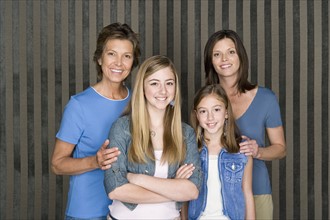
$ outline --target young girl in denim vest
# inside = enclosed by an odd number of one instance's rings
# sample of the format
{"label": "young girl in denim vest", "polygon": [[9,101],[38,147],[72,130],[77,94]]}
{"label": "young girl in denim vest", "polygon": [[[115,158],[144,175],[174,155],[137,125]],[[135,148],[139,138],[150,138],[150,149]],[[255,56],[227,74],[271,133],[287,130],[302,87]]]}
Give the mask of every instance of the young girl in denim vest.
{"label": "young girl in denim vest", "polygon": [[201,166],[204,173],[204,178],[198,198],[189,202],[188,215],[190,219],[255,219],[255,210],[252,189],[252,171],[253,161],[252,157],[239,153],[239,144],[242,140],[234,120],[231,105],[225,92],[219,84],[206,86],[200,89],[195,96],[191,116],[191,123],[196,132],[201,162]]}

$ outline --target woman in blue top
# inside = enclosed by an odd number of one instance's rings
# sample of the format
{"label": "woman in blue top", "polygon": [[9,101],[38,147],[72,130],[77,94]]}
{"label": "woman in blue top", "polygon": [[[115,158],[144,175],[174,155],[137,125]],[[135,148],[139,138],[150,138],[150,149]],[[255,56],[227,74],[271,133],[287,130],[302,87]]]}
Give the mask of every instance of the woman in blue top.
{"label": "woman in blue top", "polygon": [[197,198],[202,179],[195,133],[193,128],[181,121],[181,102],[178,75],[172,61],[165,56],[157,55],[146,59],[140,67],[136,77],[131,102],[129,106],[128,114],[118,119],[112,126],[109,137],[110,141],[110,148],[118,147],[121,152],[117,161],[113,163],[110,169],[106,170],[104,182],[107,194],[114,202],[109,207],[110,219],[178,219],[180,215],[181,202]]}
{"label": "woman in blue top", "polygon": [[235,123],[231,106],[225,91],[221,88],[219,84],[205,86],[198,91],[194,98],[193,107],[191,114],[191,123],[196,132],[200,154],[201,164],[204,175],[203,182],[198,199],[189,202],[188,216],[190,220],[201,219],[255,219],[255,213],[254,202],[252,190],[252,172],[253,160],[251,156],[247,156],[239,152],[239,144],[242,139]]}
{"label": "woman in blue top", "polygon": [[[267,168],[264,161],[269,161],[282,158],[286,156],[286,146],[279,105],[275,93],[268,89],[251,84],[248,80],[248,69],[249,67],[247,54],[243,44],[237,33],[231,30],[220,30],[212,35],[208,40],[204,52],[204,65],[206,76],[206,84],[220,84],[225,90],[228,96],[232,106],[234,116],[241,133],[245,136],[246,141],[240,143],[240,151],[246,155],[254,157],[253,168],[253,190],[255,201],[257,219],[273,219],[273,207],[271,185]],[[267,134],[271,145],[265,146],[265,131]]]}
{"label": "woman in blue top", "polygon": [[125,79],[138,64],[140,53],[139,42],[137,36],[127,24],[114,23],[103,28],[98,37],[96,50],[94,54],[94,62],[95,62],[99,81],[94,85],[79,94],[72,96],[65,108],[60,128],[56,136],[56,141],[52,159],[52,169],[55,174],[60,175],[70,175],[70,182],[66,212],[66,219],[105,219],[108,211],[108,206],[111,202],[106,195],[103,184],[104,174],[104,170],[109,169],[112,162],[116,160],[120,152],[116,149],[105,149],[109,142],[107,139],[112,123],[119,117],[126,106],[130,98],[130,92],[124,84]]}

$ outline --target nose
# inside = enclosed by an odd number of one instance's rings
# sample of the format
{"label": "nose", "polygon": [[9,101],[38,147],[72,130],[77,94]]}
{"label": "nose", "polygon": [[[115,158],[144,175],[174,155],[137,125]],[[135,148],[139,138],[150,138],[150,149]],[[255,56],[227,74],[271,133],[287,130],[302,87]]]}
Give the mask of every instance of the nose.
{"label": "nose", "polygon": [[214,117],[213,111],[209,111],[207,114],[207,118],[209,119],[213,119]]}
{"label": "nose", "polygon": [[119,55],[118,57],[117,55],[116,60],[115,62],[117,66],[121,66],[122,64],[122,59]]}
{"label": "nose", "polygon": [[226,53],[223,53],[222,56],[222,60],[224,61],[228,60],[227,59]]}
{"label": "nose", "polygon": [[166,94],[166,90],[167,92],[166,87],[165,85],[164,85],[160,85],[160,93],[162,94]]}

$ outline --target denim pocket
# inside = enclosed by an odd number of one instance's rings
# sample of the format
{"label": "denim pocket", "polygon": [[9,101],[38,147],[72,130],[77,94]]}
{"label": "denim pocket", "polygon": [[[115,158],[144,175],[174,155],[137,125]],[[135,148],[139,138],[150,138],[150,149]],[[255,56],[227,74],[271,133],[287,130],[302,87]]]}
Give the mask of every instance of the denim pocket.
{"label": "denim pocket", "polygon": [[242,181],[243,174],[244,170],[244,163],[239,163],[231,161],[230,162],[228,161],[229,162],[224,162],[224,181],[228,182],[229,183],[241,183]]}

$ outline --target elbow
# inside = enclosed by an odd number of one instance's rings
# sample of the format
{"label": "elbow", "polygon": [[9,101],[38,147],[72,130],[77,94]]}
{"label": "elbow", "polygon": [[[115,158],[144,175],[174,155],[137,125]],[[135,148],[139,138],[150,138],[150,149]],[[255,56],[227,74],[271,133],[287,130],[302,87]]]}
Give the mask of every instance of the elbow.
{"label": "elbow", "polygon": [[283,145],[283,150],[281,155],[280,155],[279,159],[284,159],[282,158],[286,157],[287,153],[286,147],[287,146]]}
{"label": "elbow", "polygon": [[190,190],[190,192],[188,200],[193,200],[197,199],[199,195],[199,191],[195,185],[193,188],[193,189]]}
{"label": "elbow", "polygon": [[112,200],[118,200],[118,195],[117,197],[116,189],[108,193],[108,198]]}
{"label": "elbow", "polygon": [[56,175],[62,175],[63,174],[60,170],[58,163],[56,163],[53,161],[52,160],[51,167],[51,171]]}
{"label": "elbow", "polygon": [[194,200],[198,198],[199,194],[199,191],[196,186],[196,190],[194,190],[193,198],[192,199]]}
{"label": "elbow", "polygon": [[51,164],[51,171],[56,175],[60,175],[60,173],[56,166],[53,164]]}

